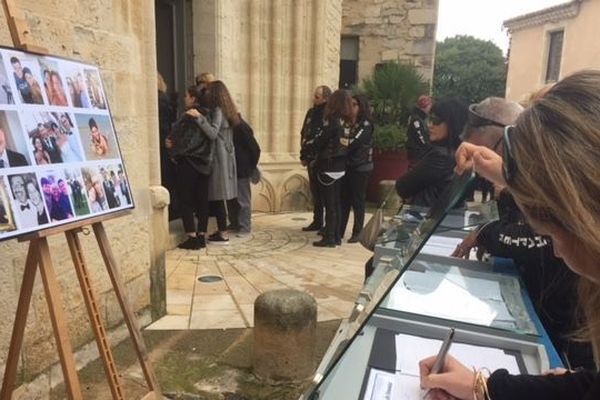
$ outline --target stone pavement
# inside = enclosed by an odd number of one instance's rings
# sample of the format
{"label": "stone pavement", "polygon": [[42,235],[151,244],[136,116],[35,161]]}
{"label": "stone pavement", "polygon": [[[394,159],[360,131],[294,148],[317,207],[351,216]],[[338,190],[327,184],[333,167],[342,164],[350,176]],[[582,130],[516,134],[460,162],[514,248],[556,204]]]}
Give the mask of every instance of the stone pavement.
{"label": "stone pavement", "polygon": [[[195,251],[174,249],[166,254],[167,294],[167,315],[145,329],[156,330],[213,329],[246,328],[253,326],[253,303],[257,296],[266,291],[285,288],[291,288],[308,292],[315,298],[318,304],[318,321],[336,320],[348,317],[362,284],[365,261],[372,255],[359,244],[344,244],[335,248],[315,248],[311,243],[319,238],[314,232],[302,232],[300,227],[308,225],[312,217],[312,213],[253,214],[253,234],[242,238],[230,233],[230,244],[226,246],[209,244],[206,249]],[[200,282],[201,277],[218,277],[215,282]]]}

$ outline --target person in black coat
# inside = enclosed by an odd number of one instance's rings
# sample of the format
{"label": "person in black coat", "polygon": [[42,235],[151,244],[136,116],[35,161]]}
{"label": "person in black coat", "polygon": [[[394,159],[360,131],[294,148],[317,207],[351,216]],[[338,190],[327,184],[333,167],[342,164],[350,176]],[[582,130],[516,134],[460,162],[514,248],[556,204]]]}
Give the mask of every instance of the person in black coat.
{"label": "person in black coat", "polygon": [[312,140],[320,134],[323,128],[323,120],[326,104],[332,92],[328,86],[320,86],[315,89],[313,97],[313,106],[307,111],[301,131],[301,145],[300,158],[302,165],[307,167],[310,188],[313,204],[313,221],[307,226],[302,228],[303,231],[318,231],[322,229],[323,223],[323,210],[324,206],[323,201],[320,196],[319,186],[314,163],[316,156]]}
{"label": "person in black coat", "polygon": [[240,117],[240,123],[233,127],[233,136],[237,173],[237,189],[238,197],[227,201],[228,215],[230,222],[229,231],[237,231],[242,235],[250,233],[251,229],[251,212],[252,206],[250,180],[251,175],[254,174],[257,167],[261,151],[260,147],[254,136],[254,133],[250,125]]}
{"label": "person in black coat", "polygon": [[318,247],[334,247],[341,244],[340,228],[341,216],[340,182],[345,173],[346,159],[346,147],[342,145],[342,139],[349,134],[352,111],[351,96],[349,92],[344,90],[336,90],[328,100],[324,115],[323,130],[316,136],[305,143],[307,151],[317,156],[314,161],[314,168],[319,186],[319,193],[324,202],[325,208],[326,223],[323,238],[312,244]]}
{"label": "person in black coat", "polygon": [[412,168],[423,156],[430,147],[430,143],[429,132],[427,124],[427,119],[432,106],[432,100],[430,96],[423,95],[418,98],[416,106],[412,111],[409,117],[407,129],[407,138],[406,147],[409,163],[409,167]]}
{"label": "person in black coat", "polygon": [[[183,249],[199,249],[206,246],[206,233],[208,222],[209,207],[208,196],[208,178],[212,170],[214,150],[214,141],[209,138],[196,123],[196,119],[186,112],[174,124],[172,132],[166,140],[165,145],[176,167],[177,192],[181,202],[182,219],[188,239],[177,246]],[[207,110],[199,105],[202,94],[198,90],[196,86],[191,86],[186,90],[185,103],[188,110],[194,109],[203,114],[207,114]],[[197,229],[194,225],[194,213],[198,218]]]}
{"label": "person in black coat", "polygon": [[454,154],[460,143],[460,135],[467,120],[467,106],[457,98],[450,98],[438,101],[432,106],[429,126],[431,145],[418,163],[410,170],[396,181],[396,190],[398,194],[404,201],[417,206],[430,207],[436,202],[451,181],[455,164]]}
{"label": "person in black coat", "polygon": [[367,99],[364,95],[352,96],[352,123],[350,129],[350,134],[348,138],[344,138],[347,149],[346,166],[346,173],[342,179],[341,198],[341,213],[340,235],[344,236],[351,208],[354,214],[354,221],[351,236],[347,243],[358,243],[358,236],[363,228],[365,212],[366,191],[370,175],[373,169],[372,153],[374,128],[370,116],[370,107]]}

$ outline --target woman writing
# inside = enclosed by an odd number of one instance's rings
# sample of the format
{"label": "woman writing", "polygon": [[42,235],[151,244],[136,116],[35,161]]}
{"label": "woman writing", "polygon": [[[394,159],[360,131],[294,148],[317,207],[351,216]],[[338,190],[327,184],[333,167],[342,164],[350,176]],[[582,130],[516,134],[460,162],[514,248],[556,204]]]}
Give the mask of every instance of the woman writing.
{"label": "woman writing", "polygon": [[[208,222],[208,195],[209,175],[212,169],[213,159],[213,140],[200,129],[195,121],[195,117],[191,116],[186,112],[175,123],[171,134],[166,140],[165,144],[171,158],[175,164],[175,174],[178,197],[181,201],[182,219],[188,238],[183,242],[177,246],[183,249],[199,249],[206,246],[206,233]],[[187,110],[198,110],[200,96],[196,86],[192,86],[187,89],[184,101]],[[198,215],[198,225],[194,226],[194,214]]]}
{"label": "woman writing", "polygon": [[[575,272],[580,275],[579,300],[584,316],[584,329],[578,332],[580,337],[591,342],[597,363],[600,350],[600,266],[597,261],[600,256],[600,210],[597,203],[600,198],[600,178],[597,167],[600,153],[600,71],[584,71],[572,75],[559,82],[521,114],[516,124],[505,129],[503,159],[490,149],[465,143],[456,152],[457,172],[473,169],[482,176],[498,185],[506,186],[530,224],[539,234],[550,236],[556,253]],[[435,356],[420,362],[422,387],[435,389],[430,399],[474,399],[512,400],[529,399],[559,400],[574,399],[600,399],[600,377],[596,372],[588,371],[556,373],[543,376],[511,376],[504,370],[494,371],[487,379],[448,355],[442,373],[430,374]]]}

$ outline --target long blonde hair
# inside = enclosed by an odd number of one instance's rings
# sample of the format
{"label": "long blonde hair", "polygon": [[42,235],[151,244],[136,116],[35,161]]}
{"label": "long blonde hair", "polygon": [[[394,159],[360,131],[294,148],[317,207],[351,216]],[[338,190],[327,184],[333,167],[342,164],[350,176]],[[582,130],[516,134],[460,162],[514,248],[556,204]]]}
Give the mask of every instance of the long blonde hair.
{"label": "long blonde hair", "polygon": [[[544,220],[560,227],[574,237],[581,246],[600,256],[600,147],[600,71],[582,71],[565,78],[535,100],[518,118],[515,130],[509,140],[517,167],[513,181],[509,182],[509,189],[527,216],[535,219]],[[582,277],[579,286],[579,302],[585,318],[584,325],[578,333],[592,343],[597,365],[600,353],[600,286]]]}

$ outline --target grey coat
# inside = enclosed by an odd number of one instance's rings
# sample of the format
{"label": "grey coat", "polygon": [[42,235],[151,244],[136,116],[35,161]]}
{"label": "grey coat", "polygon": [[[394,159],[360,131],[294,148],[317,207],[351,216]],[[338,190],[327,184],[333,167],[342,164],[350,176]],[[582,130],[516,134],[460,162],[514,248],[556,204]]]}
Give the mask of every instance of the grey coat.
{"label": "grey coat", "polygon": [[209,176],[208,197],[210,201],[219,200],[229,200],[237,197],[237,176],[233,136],[233,131],[220,108],[217,107],[208,118],[202,115],[197,118],[197,123],[207,136],[215,140],[215,145],[212,170]]}

